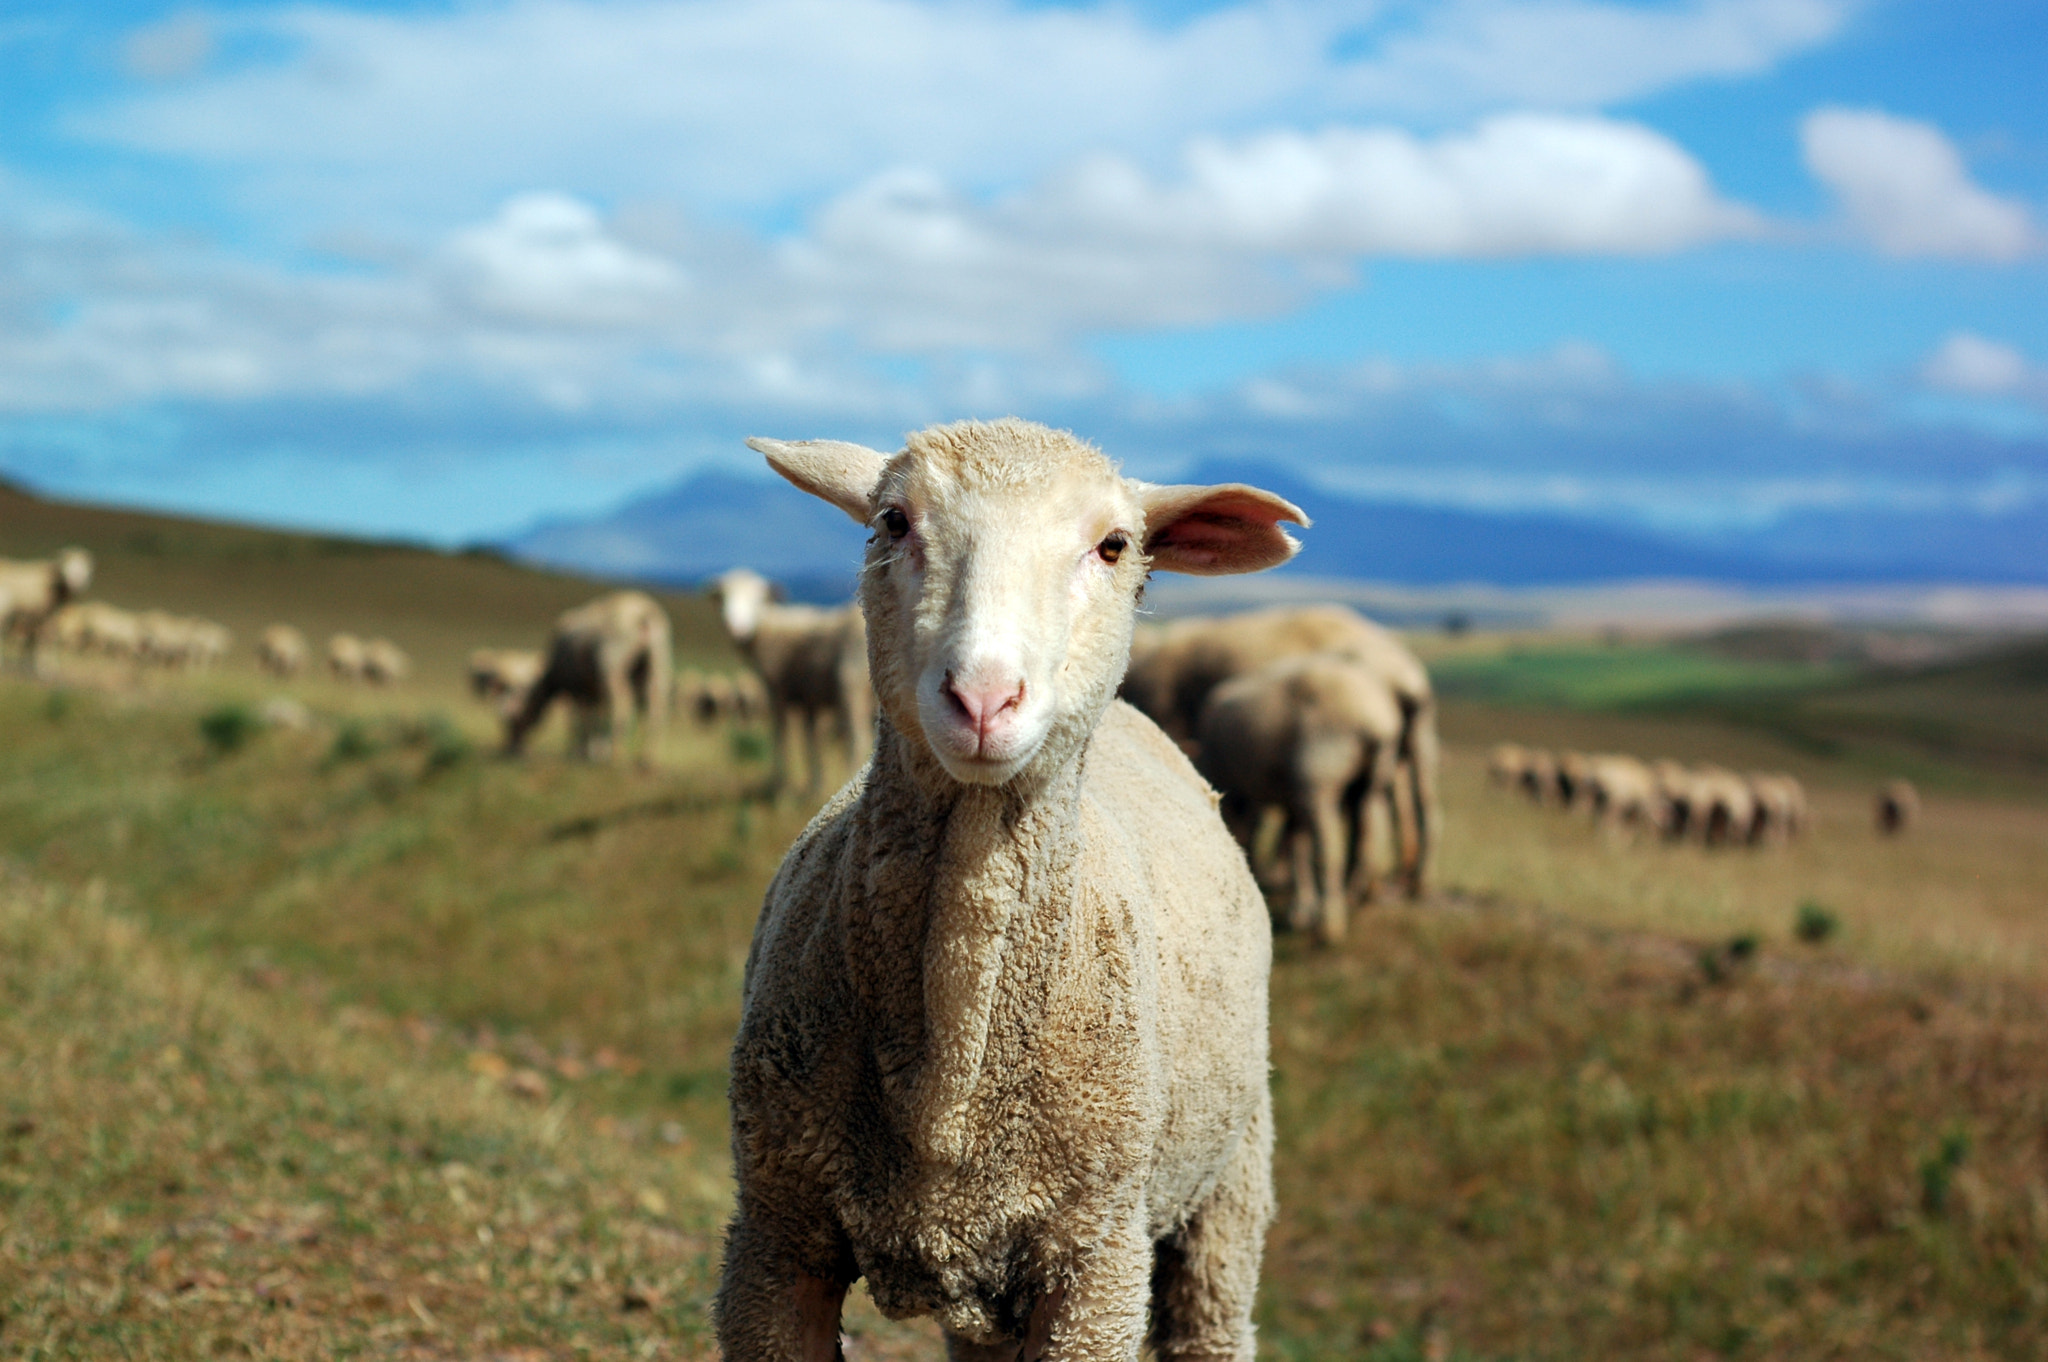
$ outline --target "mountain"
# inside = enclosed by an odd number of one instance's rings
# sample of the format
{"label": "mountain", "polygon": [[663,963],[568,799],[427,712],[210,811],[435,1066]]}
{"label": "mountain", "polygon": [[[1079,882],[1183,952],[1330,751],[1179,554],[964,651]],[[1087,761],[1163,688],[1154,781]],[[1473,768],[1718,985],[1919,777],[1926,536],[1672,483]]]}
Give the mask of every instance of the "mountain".
{"label": "mountain", "polygon": [[[1574,516],[1485,512],[1352,498],[1328,492],[1285,470],[1234,465],[1198,467],[1189,480],[1250,482],[1294,499],[1315,522],[1291,571],[1319,577],[1421,586],[1484,583],[1508,587],[1544,587],[1651,579],[1685,579],[1754,587],[1901,582],[2048,583],[2048,514],[2029,510],[2008,515],[1832,513],[1797,514],[1768,527],[1705,538],[1684,538]],[[776,480],[704,471],[601,517],[544,522],[506,542],[506,551],[528,560],[595,574],[671,583],[695,582],[730,567],[745,564],[788,583],[801,598],[832,599],[849,594],[865,535],[838,511]]]}

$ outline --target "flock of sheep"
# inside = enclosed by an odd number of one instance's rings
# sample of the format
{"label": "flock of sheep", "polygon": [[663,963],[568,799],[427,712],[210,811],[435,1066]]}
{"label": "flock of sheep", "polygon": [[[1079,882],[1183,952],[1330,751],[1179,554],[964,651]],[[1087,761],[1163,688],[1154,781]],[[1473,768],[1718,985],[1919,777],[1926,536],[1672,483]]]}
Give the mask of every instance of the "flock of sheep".
{"label": "flock of sheep", "polygon": [[1537,803],[1586,812],[1608,827],[1649,829],[1673,840],[1688,839],[1710,846],[1741,845],[1755,846],[1786,842],[1799,835],[1808,818],[1805,790],[1797,779],[1785,773],[1739,773],[1714,765],[1689,767],[1667,759],[1648,763],[1628,755],[1549,751],[1501,743],[1491,754],[1488,773],[1497,786],[1520,790]]}

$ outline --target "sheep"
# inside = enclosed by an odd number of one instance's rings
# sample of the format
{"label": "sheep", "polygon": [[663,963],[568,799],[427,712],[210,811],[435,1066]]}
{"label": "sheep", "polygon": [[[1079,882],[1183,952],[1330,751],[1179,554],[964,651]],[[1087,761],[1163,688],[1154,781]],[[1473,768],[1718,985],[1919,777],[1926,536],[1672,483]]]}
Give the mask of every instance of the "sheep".
{"label": "sheep", "polygon": [[304,633],[289,624],[276,623],[267,627],[259,634],[256,644],[256,658],[262,670],[280,679],[289,679],[298,675],[304,668],[310,655],[310,648]]}
{"label": "sheep", "polygon": [[557,697],[566,698],[576,713],[571,752],[587,758],[600,741],[612,757],[622,755],[621,733],[631,714],[639,713],[640,765],[651,766],[658,752],[673,691],[670,620],[660,605],[645,593],[631,590],[610,593],[563,613],[555,623],[544,667],[519,704],[506,712],[505,749],[510,756],[521,753],[526,738]]}
{"label": "sheep", "polygon": [[1583,758],[1583,801],[1595,819],[1609,828],[1639,825],[1654,826],[1661,821],[1659,815],[1658,784],[1649,767],[1634,757],[1612,754],[1600,754]]}
{"label": "sheep", "polygon": [[362,679],[373,685],[382,686],[396,685],[409,677],[411,670],[411,659],[402,649],[387,639],[378,637],[366,641],[363,645]]}
{"label": "sheep", "polygon": [[815,799],[823,777],[818,726],[821,719],[836,719],[843,732],[849,768],[858,769],[872,740],[874,698],[867,671],[865,622],[856,603],[833,609],[777,604],[773,584],[747,568],[734,568],[714,579],[711,591],[730,637],[758,674],[765,691],[773,751],[770,791],[780,793],[788,779],[786,727],[793,719],[802,723],[807,761],[806,795]]}
{"label": "sheep", "polygon": [[1514,789],[1519,787],[1523,770],[1526,766],[1529,754],[1528,749],[1516,743],[1499,743],[1489,753],[1488,774],[1491,784],[1504,789]]}
{"label": "sheep", "polygon": [[1546,801],[1556,788],[1557,759],[1552,753],[1539,749],[1529,749],[1520,773],[1519,787],[1532,801],[1540,804]]}
{"label": "sheep", "polygon": [[1910,781],[1901,778],[1888,782],[1878,793],[1875,806],[1876,826],[1880,835],[1888,837],[1900,835],[1911,828],[1918,819],[1920,811],[1920,800],[1915,787]]}
{"label": "sheep", "polygon": [[1550,793],[1562,807],[1568,810],[1579,806],[1589,795],[1588,785],[1591,759],[1584,753],[1567,750],[1557,754]]}
{"label": "sheep", "polygon": [[49,560],[0,560],[0,642],[11,636],[20,641],[23,665],[33,672],[38,639],[46,622],[69,602],[82,595],[90,586],[94,568],[92,555],[82,548],[66,547]]}
{"label": "sheep", "polygon": [[1384,678],[1349,659],[1326,653],[1282,660],[1221,684],[1211,692],[1198,719],[1196,769],[1223,793],[1220,812],[1249,858],[1263,808],[1278,805],[1286,814],[1285,840],[1293,861],[1293,905],[1288,924],[1298,931],[1312,928],[1323,942],[1339,941],[1345,933],[1348,897],[1369,903],[1375,890],[1365,813],[1374,795],[1393,795],[1387,778],[1401,737],[1403,712]]}
{"label": "sheep", "polygon": [[1747,777],[1754,805],[1752,821],[1747,831],[1747,840],[1754,844],[1789,841],[1799,835],[1807,819],[1807,801],[1803,786],[1794,776],[1779,773],[1750,773]]}
{"label": "sheep", "polygon": [[1396,799],[1390,806],[1406,813],[1401,839],[1403,874],[1410,897],[1421,897],[1433,863],[1440,820],[1437,793],[1439,755],[1435,701],[1427,671],[1411,651],[1392,634],[1346,607],[1326,605],[1255,611],[1223,618],[1193,618],[1174,622],[1155,634],[1127,673],[1120,693],[1178,741],[1191,744],[1202,703],[1219,682],[1285,657],[1324,652],[1348,656],[1384,677],[1404,710],[1404,728],[1397,758],[1405,802]]}
{"label": "sheep", "polygon": [[1204,782],[1166,734],[1114,695],[1147,571],[1252,571],[1285,561],[1297,547],[1279,523],[1306,519],[1285,500],[1245,486],[1159,487],[1123,478],[1093,446],[1037,425],[1010,418],[914,433],[894,457],[840,442],[751,442],[781,475],[873,527],[860,589],[879,713],[873,757],[798,837],[767,892],[746,968],[729,1088],[737,1191],[715,1316],[726,1362],[834,1358],[843,1295],[859,1277],[885,1315],[935,1315],[954,1358],[1136,1359],[1147,1336],[1159,1358],[1252,1358],[1251,1310],[1272,1197],[1266,996],[1271,934],[1260,893]]}
{"label": "sheep", "polygon": [[476,698],[501,707],[514,707],[523,702],[527,692],[545,670],[546,658],[538,650],[480,648],[472,650],[467,659],[466,674],[471,692]]}
{"label": "sheep", "polygon": [[1686,791],[1687,814],[1683,834],[1697,836],[1702,845],[1709,846],[1746,839],[1755,818],[1755,799],[1748,784],[1740,775],[1721,767],[1705,766],[1690,771]]}
{"label": "sheep", "polygon": [[326,659],[329,670],[335,679],[346,682],[363,680],[365,664],[364,645],[361,639],[351,633],[337,633],[329,639],[326,650]]}

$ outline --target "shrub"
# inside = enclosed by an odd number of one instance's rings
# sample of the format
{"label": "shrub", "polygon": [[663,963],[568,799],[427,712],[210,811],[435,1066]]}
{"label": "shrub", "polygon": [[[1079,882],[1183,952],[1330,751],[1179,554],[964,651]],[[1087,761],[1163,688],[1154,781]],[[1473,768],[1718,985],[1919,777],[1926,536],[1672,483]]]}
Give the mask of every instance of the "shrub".
{"label": "shrub", "polygon": [[1970,1148],[1970,1138],[1965,1132],[1955,1130],[1944,1135],[1936,1152],[1921,1162],[1919,1170],[1922,1187],[1922,1207],[1930,1215],[1939,1216],[1945,1212],[1954,1173],[1967,1158]]}
{"label": "shrub", "polygon": [[771,755],[772,745],[767,734],[752,728],[736,728],[731,732],[729,740],[731,753],[734,760],[740,763],[758,762],[766,759]]}
{"label": "shrub", "polygon": [[199,731],[211,749],[217,754],[224,755],[238,750],[260,729],[261,723],[257,715],[246,706],[238,703],[226,703],[206,712],[198,721]]}
{"label": "shrub", "polygon": [[1799,904],[1795,915],[1794,932],[1798,940],[1811,944],[1820,944],[1834,936],[1840,928],[1840,922],[1836,913],[1817,901],[1809,899]]}
{"label": "shrub", "polygon": [[360,720],[346,720],[338,728],[327,758],[332,763],[339,763],[367,758],[376,752],[378,746],[367,728]]}

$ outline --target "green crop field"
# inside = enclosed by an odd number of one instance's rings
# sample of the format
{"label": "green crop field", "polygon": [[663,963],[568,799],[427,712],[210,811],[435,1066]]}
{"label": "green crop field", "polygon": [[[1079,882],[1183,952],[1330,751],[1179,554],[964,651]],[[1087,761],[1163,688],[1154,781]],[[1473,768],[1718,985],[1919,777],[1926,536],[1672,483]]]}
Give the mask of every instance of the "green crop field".
{"label": "green crop field", "polygon": [[[83,541],[103,555],[108,600],[213,614],[246,635],[271,619],[392,635],[421,661],[417,682],[385,693],[259,679],[243,650],[210,676],[139,676],[111,663],[0,677],[0,1357],[710,1358],[707,1312],[727,1198],[723,1069],[747,942],[763,885],[809,809],[759,800],[761,735],[678,725],[652,773],[569,763],[552,733],[521,763],[495,757],[490,716],[460,693],[459,659],[470,645],[536,643],[553,613],[599,588],[498,562],[0,500],[0,555]],[[2019,658],[1877,679],[1830,663],[1701,683],[1689,653],[1651,684],[1574,680],[1572,693],[1451,689],[1441,896],[1364,909],[1342,949],[1279,943],[1273,1015],[1281,1206],[1260,1301],[1263,1355],[1281,1358],[2040,1358],[2048,1354],[2048,807],[2036,769],[1921,727],[1788,728],[1783,712],[1913,714],[2024,735],[2039,716],[2039,676]],[[1486,785],[1484,750],[1503,739],[1794,769],[1813,791],[1815,827],[1789,849],[1720,851],[1619,837]],[[855,1303],[848,1358],[936,1358],[935,1334]],[[1929,797],[1913,836],[1880,843],[1869,829],[1869,790],[1892,769],[1911,769]],[[703,603],[672,597],[687,661],[730,664]],[[312,713],[304,729],[221,722],[284,692]],[[1952,716],[1941,696],[1968,691],[2007,706]],[[1802,904],[1836,927],[1823,941],[1799,940]]]}

